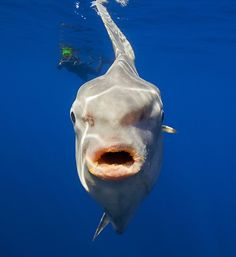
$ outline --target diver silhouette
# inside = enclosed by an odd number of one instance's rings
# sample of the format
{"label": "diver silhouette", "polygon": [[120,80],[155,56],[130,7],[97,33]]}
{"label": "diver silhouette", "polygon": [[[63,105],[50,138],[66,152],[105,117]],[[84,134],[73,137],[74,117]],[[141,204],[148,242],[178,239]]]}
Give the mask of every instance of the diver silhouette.
{"label": "diver silhouette", "polygon": [[93,75],[95,76],[99,75],[102,69],[104,62],[101,56],[99,59],[99,61],[96,67],[92,67],[91,62],[90,63],[82,62],[78,56],[78,53],[71,47],[62,47],[61,50],[61,56],[62,56],[58,64],[58,68],[60,71],[63,67],[64,68],[70,72],[74,73],[79,76],[82,80],[86,81],[89,79],[89,75]]}

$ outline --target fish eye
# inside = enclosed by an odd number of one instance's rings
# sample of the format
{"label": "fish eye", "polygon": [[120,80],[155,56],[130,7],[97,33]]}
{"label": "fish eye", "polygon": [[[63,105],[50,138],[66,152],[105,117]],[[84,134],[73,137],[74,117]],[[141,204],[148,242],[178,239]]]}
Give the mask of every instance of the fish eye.
{"label": "fish eye", "polygon": [[73,110],[70,114],[72,122],[75,123],[76,121],[75,114],[74,116]]}
{"label": "fish eye", "polygon": [[161,121],[163,122],[164,120],[164,111],[162,111]]}

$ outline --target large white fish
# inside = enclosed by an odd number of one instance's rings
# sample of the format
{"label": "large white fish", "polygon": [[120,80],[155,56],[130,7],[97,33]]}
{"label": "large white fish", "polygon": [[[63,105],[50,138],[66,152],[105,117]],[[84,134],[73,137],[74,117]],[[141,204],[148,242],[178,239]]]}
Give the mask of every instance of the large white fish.
{"label": "large white fish", "polygon": [[104,209],[104,214],[96,231],[94,238],[102,231],[107,224],[111,223],[116,232],[122,233],[125,229],[139,203],[150,191],[159,175],[162,156],[162,130],[173,134],[175,130],[170,127],[162,125],[163,117],[163,108],[159,88],[139,77],[134,64],[134,52],[129,42],[113,21],[103,4],[107,1],[98,0],[91,3],[102,19],[113,45],[116,59],[106,74],[84,84],[79,90],[71,109],[71,117],[76,135],[76,158],[78,174],[83,186],[87,191]]}

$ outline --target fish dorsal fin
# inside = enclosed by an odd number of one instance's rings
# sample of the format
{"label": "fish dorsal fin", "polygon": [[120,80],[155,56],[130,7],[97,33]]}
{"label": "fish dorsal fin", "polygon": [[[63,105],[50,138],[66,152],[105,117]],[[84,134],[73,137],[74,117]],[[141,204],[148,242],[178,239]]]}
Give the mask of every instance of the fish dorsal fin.
{"label": "fish dorsal fin", "polygon": [[101,18],[105,26],[109,36],[112,42],[115,55],[116,58],[123,54],[127,56],[132,63],[134,63],[135,55],[131,45],[125,36],[120,30],[114,22],[108,12],[106,8],[103,4],[107,2],[106,0],[96,0],[92,2],[92,7],[96,7],[97,11]]}
{"label": "fish dorsal fin", "polygon": [[162,131],[168,133],[172,134],[176,134],[178,132],[173,128],[171,127],[166,125],[162,125]]}
{"label": "fish dorsal fin", "polygon": [[97,237],[110,222],[108,215],[105,213],[103,213],[102,217],[99,224],[93,237],[93,242]]}

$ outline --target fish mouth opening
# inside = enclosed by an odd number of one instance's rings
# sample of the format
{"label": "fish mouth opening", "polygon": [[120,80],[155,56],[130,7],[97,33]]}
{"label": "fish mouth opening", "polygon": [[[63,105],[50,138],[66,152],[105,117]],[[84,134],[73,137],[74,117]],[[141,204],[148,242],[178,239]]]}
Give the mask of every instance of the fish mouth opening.
{"label": "fish mouth opening", "polygon": [[126,151],[122,150],[124,151],[110,152],[106,152],[102,154],[100,158],[99,158],[97,162],[101,165],[101,164],[114,165],[121,165],[130,166],[135,163],[133,156],[127,151]]}
{"label": "fish mouth opening", "polygon": [[134,175],[140,171],[143,163],[143,158],[139,155],[135,149],[128,147],[112,146],[112,147],[101,149],[97,151],[93,154],[92,158],[87,158],[87,165],[89,172],[96,176],[96,177],[100,178],[104,180],[112,180],[114,181],[121,180]]}

